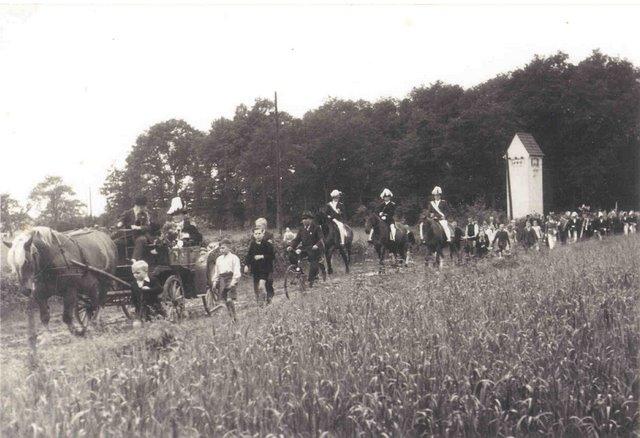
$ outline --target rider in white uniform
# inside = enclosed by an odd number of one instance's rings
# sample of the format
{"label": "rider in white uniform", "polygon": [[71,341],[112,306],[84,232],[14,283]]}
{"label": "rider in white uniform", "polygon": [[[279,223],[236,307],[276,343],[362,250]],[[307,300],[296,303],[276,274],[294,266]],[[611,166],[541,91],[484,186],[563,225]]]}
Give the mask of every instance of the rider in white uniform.
{"label": "rider in white uniform", "polygon": [[439,186],[435,186],[432,192],[434,199],[429,203],[428,208],[428,212],[433,214],[434,218],[439,221],[443,228],[448,242],[452,241],[451,240],[451,230],[447,221],[447,217],[450,213],[451,209],[447,201],[441,198],[442,190]]}
{"label": "rider in white uniform", "polygon": [[330,194],[332,200],[327,204],[324,212],[328,218],[334,222],[338,228],[340,237],[340,244],[344,246],[347,233],[346,229],[343,222],[345,219],[345,209],[344,205],[340,200],[342,192],[336,189],[334,189]]}

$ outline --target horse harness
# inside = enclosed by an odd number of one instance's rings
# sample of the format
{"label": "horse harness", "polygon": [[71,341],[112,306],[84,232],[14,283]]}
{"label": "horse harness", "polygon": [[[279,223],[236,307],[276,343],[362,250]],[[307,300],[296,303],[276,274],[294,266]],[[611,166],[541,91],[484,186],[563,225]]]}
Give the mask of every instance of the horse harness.
{"label": "horse harness", "polygon": [[[38,271],[33,277],[35,284],[40,279],[45,283],[55,280],[55,294],[58,293],[59,280],[62,279],[72,277],[83,277],[88,273],[88,269],[85,267],[74,266],[70,265],[61,242],[59,240],[57,235],[53,234],[53,236],[58,247],[60,253],[64,261],[65,265],[60,267],[46,266]],[[73,242],[78,249],[82,263],[86,265],[86,258],[83,250],[75,239],[70,236],[67,236],[71,242]],[[63,272],[60,275],[59,272]]]}

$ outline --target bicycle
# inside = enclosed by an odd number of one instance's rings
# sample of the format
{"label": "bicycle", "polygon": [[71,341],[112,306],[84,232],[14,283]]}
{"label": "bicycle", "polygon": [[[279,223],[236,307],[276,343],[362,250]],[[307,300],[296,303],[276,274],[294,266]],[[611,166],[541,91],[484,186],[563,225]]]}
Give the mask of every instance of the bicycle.
{"label": "bicycle", "polygon": [[[291,299],[293,292],[297,289],[299,293],[305,293],[307,286],[307,278],[306,269],[308,269],[309,265],[308,255],[302,255],[302,250],[298,249],[291,254],[288,265],[284,274],[284,286],[285,294],[288,299]],[[318,262],[323,281],[326,281],[326,269],[324,265],[324,259],[320,258]],[[293,259],[295,256],[295,262]]]}

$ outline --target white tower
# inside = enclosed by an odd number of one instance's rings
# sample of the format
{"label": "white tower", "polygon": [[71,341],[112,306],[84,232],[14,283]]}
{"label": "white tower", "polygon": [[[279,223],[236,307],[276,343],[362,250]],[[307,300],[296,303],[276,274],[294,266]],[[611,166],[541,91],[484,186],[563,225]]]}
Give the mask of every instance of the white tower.
{"label": "white tower", "polygon": [[534,213],[544,213],[543,206],[543,182],[542,167],[543,153],[540,147],[531,134],[518,132],[514,137],[507,151],[507,210],[510,218],[519,218]]}

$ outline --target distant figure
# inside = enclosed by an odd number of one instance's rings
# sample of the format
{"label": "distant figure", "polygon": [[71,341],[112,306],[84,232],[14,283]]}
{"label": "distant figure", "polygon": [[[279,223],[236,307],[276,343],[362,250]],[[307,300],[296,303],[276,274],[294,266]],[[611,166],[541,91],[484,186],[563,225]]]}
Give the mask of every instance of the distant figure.
{"label": "distant figure", "polygon": [[479,232],[479,227],[476,220],[469,216],[465,229],[465,233],[464,238],[466,243],[465,246],[465,250],[467,254],[467,258],[472,257],[475,249],[476,242]]}
{"label": "distant figure", "polygon": [[499,224],[499,228],[494,237],[492,244],[494,247],[496,242],[499,243],[496,250],[499,258],[502,258],[504,252],[506,251],[510,244],[509,234],[507,232],[504,224]]}
{"label": "distant figure", "polygon": [[482,227],[479,232],[476,244],[476,252],[479,259],[483,257],[489,252],[490,241],[485,231],[484,227]]}
{"label": "distant figure", "polygon": [[522,243],[524,247],[527,251],[532,248],[537,247],[538,239],[537,235],[530,222],[526,222],[525,229],[523,233]]}
{"label": "distant figure", "polygon": [[462,242],[464,233],[463,233],[462,229],[458,226],[457,221],[452,221],[451,225],[454,230],[452,239],[450,245],[450,259],[456,257],[456,263],[461,265],[462,261]]}
{"label": "distant figure", "polygon": [[296,234],[288,227],[286,227],[285,231],[283,234],[283,240],[286,245],[290,245],[288,244],[295,238]]}

